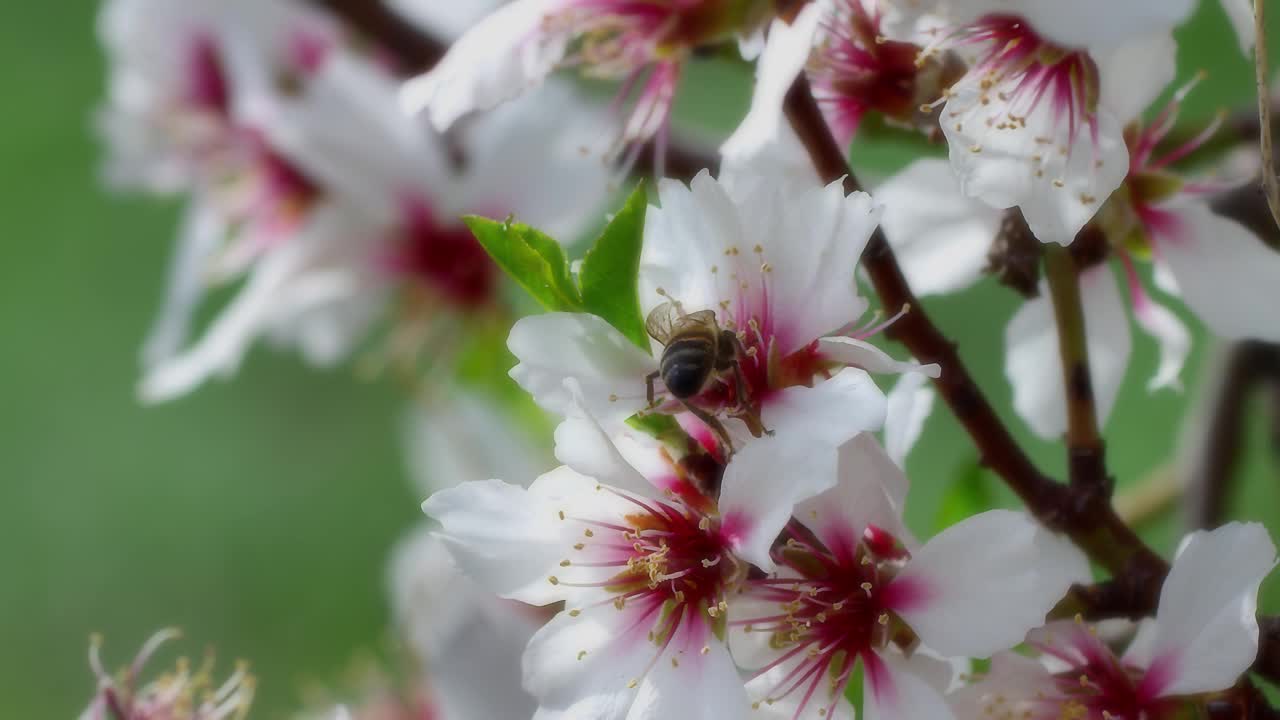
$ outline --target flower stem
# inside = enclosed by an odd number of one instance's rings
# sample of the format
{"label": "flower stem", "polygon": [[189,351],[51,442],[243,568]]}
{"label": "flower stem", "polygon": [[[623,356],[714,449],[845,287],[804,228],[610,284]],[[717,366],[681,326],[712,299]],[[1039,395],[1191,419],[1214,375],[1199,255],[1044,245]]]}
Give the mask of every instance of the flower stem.
{"label": "flower stem", "polygon": [[1052,243],[1045,250],[1045,272],[1049,287],[1057,328],[1067,412],[1067,430],[1066,439],[1070,480],[1073,486],[1085,491],[1098,492],[1109,498],[1114,486],[1105,468],[1105,444],[1099,432],[1095,398],[1092,385],[1085,319],[1080,291],[1079,276],[1073,259],[1067,248]]}

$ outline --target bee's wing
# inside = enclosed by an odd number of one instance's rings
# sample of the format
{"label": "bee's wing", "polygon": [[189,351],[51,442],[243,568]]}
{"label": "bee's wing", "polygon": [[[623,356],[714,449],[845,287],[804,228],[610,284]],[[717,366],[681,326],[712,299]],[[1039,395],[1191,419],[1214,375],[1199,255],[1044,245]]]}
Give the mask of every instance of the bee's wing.
{"label": "bee's wing", "polygon": [[681,313],[674,302],[665,302],[651,310],[646,321],[646,330],[653,339],[664,345],[668,344],[681,319]]}
{"label": "bee's wing", "polygon": [[718,327],[715,312],[709,309],[705,309],[684,315],[680,318],[680,322],[683,327],[701,327],[714,332]]}

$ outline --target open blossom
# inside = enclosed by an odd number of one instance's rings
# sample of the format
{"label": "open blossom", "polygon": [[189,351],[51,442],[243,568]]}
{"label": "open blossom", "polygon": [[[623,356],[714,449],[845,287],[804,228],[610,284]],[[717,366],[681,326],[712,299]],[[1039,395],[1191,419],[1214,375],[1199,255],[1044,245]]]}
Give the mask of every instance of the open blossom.
{"label": "open blossom", "polygon": [[306,195],[285,160],[273,155],[258,133],[236,121],[241,109],[279,92],[275,83],[291,84],[312,70],[327,50],[337,31],[326,18],[291,2],[256,3],[243,0],[176,2],[168,0],[109,0],[99,15],[99,35],[111,63],[107,100],[98,113],[98,126],[107,143],[106,178],[115,185],[161,192],[202,189],[211,193],[201,199],[218,203],[241,220],[261,219],[260,225],[272,225],[256,213],[279,205],[270,202],[272,194]]}
{"label": "open blossom", "polygon": [[[712,310],[718,327],[735,333],[738,344],[736,366],[683,403],[671,396],[658,371],[665,339],[655,338],[649,353],[635,346],[600,318],[583,314],[555,313],[522,318],[512,329],[508,345],[520,362],[510,373],[545,409],[564,414],[571,403],[563,380],[572,378],[581,385],[585,403],[612,431],[639,411],[681,414],[689,407],[725,424],[732,436],[808,427],[819,433],[830,415],[848,414],[851,408],[865,408],[869,418],[877,414],[874,386],[864,372],[938,371],[895,361],[863,339],[880,328],[856,326],[868,303],[858,294],[854,277],[857,260],[880,214],[864,192],[846,196],[838,183],[823,187],[815,180],[778,185],[753,176],[716,180],[704,171],[687,186],[670,180],[659,184],[660,207],[648,208],[639,279],[641,310],[647,315],[668,302],[684,314]],[[822,399],[822,407],[796,406],[793,393],[810,391]],[[848,382],[834,384],[825,379],[853,373]],[[654,383],[654,407],[648,405],[648,380]]]}
{"label": "open blossom", "polygon": [[797,505],[795,519],[772,552],[778,571],[746,582],[739,601],[730,605],[730,645],[739,664],[752,671],[747,687],[755,706],[789,718],[853,718],[844,692],[859,659],[865,670],[867,715],[882,720],[945,720],[952,717],[943,699],[948,679],[939,680],[933,656],[986,657],[1017,644],[1028,630],[1041,624],[1072,583],[1089,580],[1088,562],[1069,542],[1046,531],[1023,513],[997,510],[974,516],[920,545],[903,526],[901,514],[907,491],[907,479],[874,439],[863,434],[840,449],[837,487]]}
{"label": "open blossom", "polygon": [[[140,389],[145,399],[164,400],[187,392],[208,377],[233,373],[253,341],[263,336],[297,348],[314,364],[332,364],[348,356],[378,320],[394,310],[386,358],[412,366],[422,348],[453,346],[458,316],[483,314],[495,305],[499,284],[498,271],[458,217],[465,213],[515,213],[553,229],[572,235],[607,192],[608,168],[581,153],[581,143],[599,132],[603,117],[581,109],[572,93],[561,86],[456,130],[448,139],[397,113],[396,82],[385,69],[348,49],[331,48],[289,94],[245,102],[237,118],[307,181],[311,199],[292,228],[268,242],[226,244],[225,224],[218,214],[201,214],[198,231],[184,237],[176,257],[167,302],[149,343],[148,368]],[[226,282],[244,278],[244,286],[197,341],[188,344],[192,314],[211,279]],[[533,171],[555,180],[529,183]],[[230,44],[214,57],[231,59]]]}
{"label": "open blossom", "polygon": [[[1083,271],[1080,278],[1092,375],[1101,417],[1105,418],[1114,402],[1127,367],[1131,343],[1127,304],[1137,325],[1157,342],[1160,352],[1159,363],[1148,388],[1180,387],[1180,375],[1191,346],[1190,333],[1172,312],[1152,297],[1135,266],[1144,259],[1153,262],[1157,287],[1179,298],[1219,337],[1280,341],[1280,327],[1267,309],[1280,297],[1273,279],[1280,275],[1280,255],[1238,222],[1217,215],[1207,206],[1206,197],[1224,184],[1181,178],[1168,167],[1214,133],[1217,122],[1183,146],[1160,154],[1155,149],[1172,126],[1185,87],[1149,126],[1137,121],[1125,132],[1132,160],[1125,182],[1103,209],[1097,221],[1123,274],[1128,303],[1106,264]],[[1011,321],[1006,333],[1009,349],[1006,371],[1015,388],[1015,406],[1040,434],[1051,437],[1065,430],[1065,397],[1061,376],[1044,370],[1058,354],[1058,340],[1052,324],[1052,307],[1045,291],[1040,297],[1027,302]]]}
{"label": "open blossom", "polygon": [[1126,718],[1152,720],[1181,716],[1184,697],[1228,689],[1247,671],[1257,655],[1259,631],[1255,615],[1258,586],[1276,564],[1276,550],[1262,525],[1233,523],[1210,532],[1195,532],[1183,542],[1163,587],[1155,620],[1143,621],[1125,653],[1119,656],[1084,622],[1058,621],[1029,634],[1026,644],[1041,654],[1041,661],[1013,653],[998,654],[982,682],[958,692],[953,702],[960,720],[1019,718],[1033,720]]}
{"label": "open blossom", "polygon": [[938,126],[928,105],[965,70],[962,61],[950,54],[921,55],[921,46],[930,40],[927,34],[895,39],[886,38],[886,12],[893,8],[882,0],[817,0],[805,6],[793,20],[775,19],[770,27],[766,45],[757,64],[757,80],[750,111],[721,149],[728,163],[743,163],[760,154],[776,151],[779,145],[794,146],[793,135],[783,116],[783,100],[796,77],[803,72],[808,77],[815,96],[838,143],[848,144],[867,113],[879,113],[888,123],[935,133]]}
{"label": "open blossom", "polygon": [[205,276],[232,273],[263,251],[301,229],[319,194],[315,182],[268,142],[263,128],[240,121],[246,108],[264,106],[311,73],[331,48],[335,32],[324,17],[291,3],[215,2],[176,3],[165,0],[112,0],[101,9],[99,32],[111,61],[109,96],[98,116],[98,125],[107,145],[106,178],[116,186],[154,191],[191,193],[173,269],[175,286],[143,353],[148,364],[174,351],[175,338],[183,335]]}
{"label": "open blossom", "polygon": [[458,40],[437,67],[406,85],[403,99],[413,111],[425,110],[435,126],[442,131],[473,110],[486,110],[513,98],[537,84],[559,66],[580,67],[586,75],[623,80],[620,101],[626,102],[635,91],[635,105],[621,135],[624,144],[647,140],[665,128],[683,63],[694,48],[753,33],[769,14],[769,3],[762,0],[653,0],[645,3],[626,0],[516,0],[493,13]]}
{"label": "open blossom", "polygon": [[[1118,287],[1109,262],[1082,267],[1080,282],[1093,385],[1100,418],[1108,416],[1124,378],[1133,345],[1128,314],[1160,347],[1159,363],[1148,384],[1149,390],[1180,386],[1180,374],[1191,347],[1190,331],[1146,287],[1136,267],[1145,260],[1154,264],[1157,289],[1180,298],[1218,336],[1234,339],[1280,340],[1280,329],[1266,311],[1275,295],[1273,278],[1280,274],[1280,255],[1240,224],[1212,213],[1205,200],[1225,182],[1181,177],[1171,169],[1172,164],[1194,150],[1217,130],[1217,121],[1180,147],[1157,151],[1175,121],[1188,85],[1149,124],[1135,118],[1124,132],[1130,164],[1124,180],[1093,221],[1101,247],[1089,253],[1114,260],[1124,282]],[[913,288],[920,294],[942,293],[967,287],[980,277],[1002,220],[999,212],[958,193],[955,181],[941,161],[920,159],[879,188],[875,196],[887,207],[883,225]],[[1039,434],[1052,438],[1065,430],[1065,396],[1057,364],[1059,351],[1051,301],[1042,283],[1040,296],[1026,302],[1008,324],[1006,372],[1015,390],[1014,406]]]}
{"label": "open blossom", "polygon": [[[680,462],[649,436],[629,431],[611,437],[581,406],[556,432],[558,457],[567,464],[536,479],[528,489],[498,481],[472,482],[434,494],[423,509],[443,525],[441,537],[462,569],[482,585],[502,596],[538,605],[565,602],[565,609],[535,635],[524,656],[525,686],[539,699],[539,718],[663,719],[741,717],[747,710],[746,694],[725,642],[726,616],[751,563],[772,570],[770,546],[790,517],[796,501],[821,491],[834,480],[834,452],[790,452],[772,437],[744,448],[725,466],[716,497],[698,463]],[[846,439],[858,431],[847,421],[841,433]]]}
{"label": "open blossom", "polygon": [[971,58],[968,72],[944,94],[940,123],[949,145],[951,164],[960,180],[962,192],[997,208],[1020,207],[1033,233],[1043,242],[1069,244],[1123,180],[1129,165],[1121,129],[1156,97],[1173,78],[1175,46],[1169,32],[1190,11],[1189,1],[1145,0],[1120,5],[1090,2],[1093,12],[1074,4],[1031,2],[941,2],[943,14],[935,30],[936,39],[927,52],[951,50]]}
{"label": "open blossom", "polygon": [[90,704],[80,716],[80,720],[221,720],[244,717],[252,701],[255,683],[243,664],[221,682],[213,676],[211,658],[199,667],[192,667],[186,657],[180,660],[175,671],[163,674],[153,680],[145,681],[143,673],[149,660],[162,645],[180,635],[177,630],[167,629],[156,633],[145,643],[129,666],[116,675],[109,674],[100,660],[101,639],[95,636],[90,647],[89,661],[98,683],[96,693]]}

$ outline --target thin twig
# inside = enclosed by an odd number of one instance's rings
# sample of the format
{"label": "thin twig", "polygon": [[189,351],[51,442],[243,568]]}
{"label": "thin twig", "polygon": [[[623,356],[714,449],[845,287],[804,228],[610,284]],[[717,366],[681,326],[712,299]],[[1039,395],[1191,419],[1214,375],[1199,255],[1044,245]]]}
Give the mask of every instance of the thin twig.
{"label": "thin twig", "polygon": [[1265,0],[1254,0],[1255,34],[1255,45],[1254,49],[1258,98],[1260,132],[1259,133],[1262,165],[1263,184],[1267,202],[1276,225],[1280,227],[1280,177],[1277,172],[1273,143],[1269,74],[1270,70],[1267,57],[1267,41],[1265,29]]}
{"label": "thin twig", "polygon": [[1070,481],[1075,487],[1087,492],[1099,492],[1110,498],[1113,486],[1105,467],[1105,446],[1098,428],[1098,420],[1091,375],[1084,312],[1076,266],[1067,248],[1054,244],[1045,248],[1045,267],[1057,328],[1067,415],[1066,440]]}
{"label": "thin twig", "polygon": [[1226,500],[1238,467],[1242,438],[1244,406],[1248,391],[1253,382],[1253,364],[1245,343],[1236,343],[1231,345],[1213,371],[1206,393],[1204,407],[1192,420],[1203,425],[1204,433],[1191,447],[1192,455],[1185,463],[1189,479],[1186,505],[1187,523],[1191,529],[1210,529],[1218,526],[1224,518]]}

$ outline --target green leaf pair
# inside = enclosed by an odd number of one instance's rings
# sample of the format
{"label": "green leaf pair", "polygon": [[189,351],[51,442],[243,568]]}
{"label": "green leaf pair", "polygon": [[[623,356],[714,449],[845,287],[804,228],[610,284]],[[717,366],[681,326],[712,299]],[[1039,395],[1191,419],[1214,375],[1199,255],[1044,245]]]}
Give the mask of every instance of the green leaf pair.
{"label": "green leaf pair", "polygon": [[601,317],[639,347],[648,350],[649,345],[638,297],[638,272],[644,232],[646,195],[641,184],[633,192],[620,212],[616,214],[584,257],[576,281],[562,246],[554,239],[530,226],[509,221],[497,221],[477,216],[466,216],[464,221],[495,262],[548,311],[585,312]]}

